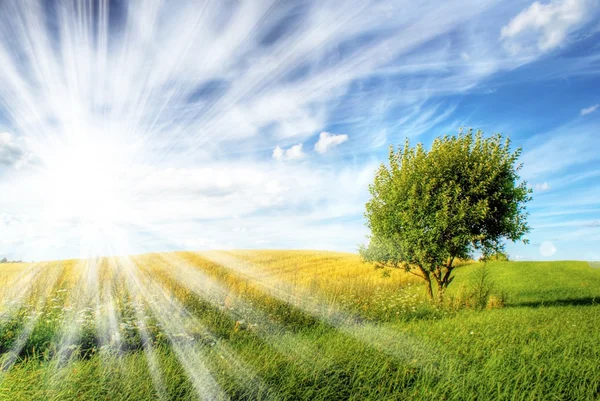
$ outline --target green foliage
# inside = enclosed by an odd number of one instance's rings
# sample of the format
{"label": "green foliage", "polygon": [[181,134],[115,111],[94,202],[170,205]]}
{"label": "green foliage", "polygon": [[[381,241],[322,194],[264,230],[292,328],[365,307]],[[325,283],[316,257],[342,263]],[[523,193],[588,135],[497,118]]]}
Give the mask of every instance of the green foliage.
{"label": "green foliage", "polygon": [[404,146],[397,151],[390,147],[389,165],[381,165],[370,188],[372,198],[366,205],[367,224],[372,233],[369,246],[360,248],[360,252],[364,259],[378,264],[404,268],[422,277],[427,283],[429,296],[433,297],[431,282],[435,278],[439,299],[452,280],[455,259],[469,259],[476,250],[486,256],[504,252],[504,240],[528,242],[523,237],[529,230],[525,205],[531,198],[531,191],[518,175],[522,165],[517,163],[522,149],[511,151],[511,141],[500,134],[485,138],[482,132],[469,132],[437,138],[428,152],[421,143],[412,148],[407,138]]}
{"label": "green foliage", "polygon": [[479,260],[486,261],[509,261],[509,255],[505,252],[503,252],[499,251],[487,256],[482,256]]}

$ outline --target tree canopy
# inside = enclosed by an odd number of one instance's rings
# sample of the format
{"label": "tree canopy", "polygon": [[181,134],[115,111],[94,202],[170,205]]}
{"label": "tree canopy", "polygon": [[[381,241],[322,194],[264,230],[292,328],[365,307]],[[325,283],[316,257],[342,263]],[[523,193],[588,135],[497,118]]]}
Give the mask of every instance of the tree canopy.
{"label": "tree canopy", "polygon": [[391,145],[389,153],[389,165],[382,164],[369,188],[372,198],[366,205],[367,225],[371,231],[369,245],[360,248],[363,259],[383,265],[403,268],[425,279],[429,296],[433,299],[432,280],[436,283],[439,300],[453,278],[452,273],[457,259],[468,259],[477,251],[484,256],[504,252],[504,240],[528,242],[524,237],[530,229],[526,221],[527,213],[524,205],[532,198],[526,181],[520,181],[519,172],[523,165],[518,163],[521,147],[511,152],[511,141],[499,133],[485,138],[482,131],[461,131],[455,135],[436,138],[428,152],[421,143],[411,148],[408,138],[397,151]]}

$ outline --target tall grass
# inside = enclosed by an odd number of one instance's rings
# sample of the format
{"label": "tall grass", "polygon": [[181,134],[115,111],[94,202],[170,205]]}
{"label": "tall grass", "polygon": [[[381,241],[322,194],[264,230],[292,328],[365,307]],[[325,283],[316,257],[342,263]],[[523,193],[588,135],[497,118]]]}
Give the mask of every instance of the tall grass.
{"label": "tall grass", "polygon": [[[4,369],[0,374],[0,400],[109,399],[113,400],[202,399],[202,386],[208,382],[192,375],[201,363],[219,390],[213,393],[216,399],[252,400],[407,399],[592,399],[600,397],[600,308],[595,299],[600,296],[600,271],[578,262],[490,262],[484,269],[478,263],[459,267],[444,307],[429,305],[418,278],[396,269],[383,272],[361,262],[357,255],[326,252],[296,251],[238,251],[215,254],[191,253],[149,254],[131,258],[52,262],[42,266],[18,265],[0,273],[9,285],[0,292],[0,349]],[[493,297],[504,297],[499,309],[485,309]]]}

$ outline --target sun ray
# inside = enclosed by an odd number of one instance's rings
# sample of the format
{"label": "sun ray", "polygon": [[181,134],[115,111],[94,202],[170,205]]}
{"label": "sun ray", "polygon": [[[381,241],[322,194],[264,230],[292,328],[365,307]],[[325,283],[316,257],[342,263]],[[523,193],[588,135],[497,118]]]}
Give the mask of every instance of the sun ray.
{"label": "sun ray", "polygon": [[[295,286],[288,282],[280,280],[275,274],[247,260],[240,259],[228,252],[216,251],[205,251],[196,253],[202,259],[214,263],[232,271],[243,280],[249,281],[267,294],[330,325],[339,332],[363,343],[385,354],[404,361],[417,361],[415,365],[424,366],[429,363],[436,367],[442,355],[439,351],[434,352],[420,341],[402,333],[364,322],[359,315],[345,310],[335,303],[317,294]],[[254,331],[263,339],[283,353],[291,353],[297,356],[296,361],[309,366],[314,359],[323,357],[309,344],[297,343],[291,348],[289,342],[282,341],[280,334],[285,332],[285,328],[248,303],[242,298],[238,297],[195,266],[190,265],[175,253],[151,254],[152,258],[141,259],[139,263],[144,269],[160,260],[164,261],[170,269],[164,273],[176,279],[180,285],[191,290],[202,298],[218,304],[228,297],[233,302],[239,305],[244,312],[236,317],[249,321],[261,322],[261,327]]]}
{"label": "sun ray", "polygon": [[47,264],[36,263],[29,266],[19,273],[11,282],[4,295],[0,315],[0,324],[9,319],[24,305],[24,301],[28,299],[33,291],[34,291],[35,285],[44,275],[44,271],[47,267]]}
{"label": "sun ray", "polygon": [[[237,324],[244,324],[251,328],[253,333],[276,349],[283,355],[294,355],[293,363],[303,365],[307,367],[314,363],[315,357],[323,360],[324,356],[308,342],[298,339],[292,344],[281,336],[290,330],[273,319],[269,315],[247,301],[206,274],[202,272],[201,266],[193,266],[175,254],[169,253],[162,254],[153,255],[155,262],[162,259],[166,265],[162,268],[165,273],[176,279],[178,285],[188,288],[195,294],[204,299],[214,303],[236,319]],[[260,387],[260,382],[255,375],[245,373],[246,380]],[[220,342],[221,351],[231,355],[231,351],[226,350]],[[241,372],[249,372],[250,368],[242,367]],[[139,262],[149,264],[145,259]]]}
{"label": "sun ray", "polygon": [[58,341],[58,347],[56,356],[54,357],[57,369],[67,364],[71,359],[71,357],[77,355],[75,351],[80,350],[80,341],[82,334],[84,328],[88,330],[90,335],[94,329],[92,326],[95,325],[94,319],[97,308],[96,302],[98,293],[98,282],[96,260],[87,259],[75,262],[74,270],[76,270],[78,275],[78,279],[67,293],[67,300],[64,314],[62,318],[60,337]]}
{"label": "sun ray", "polygon": [[422,342],[396,331],[369,324],[364,324],[359,316],[342,309],[333,303],[324,299],[319,299],[319,295],[306,292],[296,295],[289,284],[282,283],[259,267],[248,261],[241,260],[225,252],[213,251],[207,251],[198,254],[233,271],[257,285],[269,294],[326,322],[341,332],[350,336],[383,352],[406,361],[415,360],[422,365],[435,362],[440,358],[440,350],[434,351]]}
{"label": "sun ray", "polygon": [[175,353],[189,377],[200,399],[212,400],[223,399],[225,395],[204,363],[205,357],[191,340],[186,330],[186,325],[183,320],[185,315],[183,307],[177,305],[167,293],[146,277],[140,275],[131,259],[125,257],[117,261],[125,273],[128,284],[132,292],[138,296],[142,296],[144,303],[149,306],[165,331]]}
{"label": "sun ray", "polygon": [[[125,280],[124,287],[130,291],[135,291],[131,293],[133,298],[131,301],[134,305],[135,321],[141,337],[142,345],[152,380],[154,388],[159,399],[164,400],[168,400],[167,391],[165,385],[156,356],[153,344],[147,329],[147,318],[143,300],[140,295],[136,290],[129,282],[126,275]],[[119,263],[114,257],[109,257],[107,262],[113,272],[118,274],[120,280],[122,271],[117,270]]]}
{"label": "sun ray", "polygon": [[117,312],[115,303],[120,295],[116,287],[117,282],[118,283],[114,266],[106,258],[102,258],[99,262],[100,266],[98,275],[100,285],[95,319],[98,330],[98,334],[100,341],[100,348],[109,352],[116,351],[120,351],[122,346],[122,335],[120,331],[120,317]]}
{"label": "sun ray", "polygon": [[[47,302],[55,288],[55,286],[58,282],[60,277],[64,272],[64,266],[60,265],[53,268],[46,268],[43,277],[40,277],[37,285],[41,287],[42,283],[44,287],[40,290],[41,294],[36,294],[27,303],[33,307],[26,319],[24,324],[16,340],[9,351],[3,355],[0,364],[2,372],[10,370],[17,361],[27,341],[35,329],[38,322],[47,312]],[[3,377],[0,376],[0,383]]]}
{"label": "sun ray", "polygon": [[[188,284],[175,280],[181,287],[173,288],[167,286],[163,274],[174,274],[179,280],[183,280],[186,273],[190,274],[187,281],[192,280],[203,289],[197,293],[203,299],[215,304],[217,298],[223,299],[225,292],[224,287],[207,275],[201,280],[194,276],[188,265],[167,263],[169,257],[159,253],[153,261],[141,260],[132,256],[113,258],[114,262],[127,277],[125,281],[140,303],[148,306],[172,345],[178,358],[192,381],[197,381],[194,386],[199,392],[203,386],[214,386],[222,398],[222,392],[212,377],[207,366],[202,367],[207,356],[198,346],[207,344],[227,362],[230,370],[239,384],[263,391],[267,391],[267,385],[235,353],[226,343],[221,341],[195,316],[182,305],[171,291],[183,288],[189,288]],[[125,232],[119,232],[118,237],[120,242],[126,242]],[[144,312],[140,312],[140,321],[144,322]],[[194,365],[201,363],[200,367]],[[168,272],[164,267],[169,267]]]}

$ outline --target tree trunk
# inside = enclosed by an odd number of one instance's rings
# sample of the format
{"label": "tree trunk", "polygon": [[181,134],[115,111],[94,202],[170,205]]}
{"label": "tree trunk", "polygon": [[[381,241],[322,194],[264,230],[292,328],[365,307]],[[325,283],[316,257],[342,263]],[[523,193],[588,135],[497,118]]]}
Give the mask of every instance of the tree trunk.
{"label": "tree trunk", "polygon": [[453,281],[454,277],[450,275],[452,274],[453,268],[452,263],[454,258],[449,261],[448,265],[444,266],[446,269],[445,273],[439,266],[437,269],[437,274],[433,274],[434,277],[437,283],[437,302],[441,305],[443,301],[445,291],[449,284]]}
{"label": "tree trunk", "polygon": [[433,301],[434,298],[432,288],[432,284],[430,276],[428,272],[425,272],[423,269],[423,275],[426,282],[426,288],[428,296],[431,301]]}
{"label": "tree trunk", "polygon": [[443,298],[445,289],[444,283],[438,281],[437,296],[437,301],[440,306],[443,302]]}

